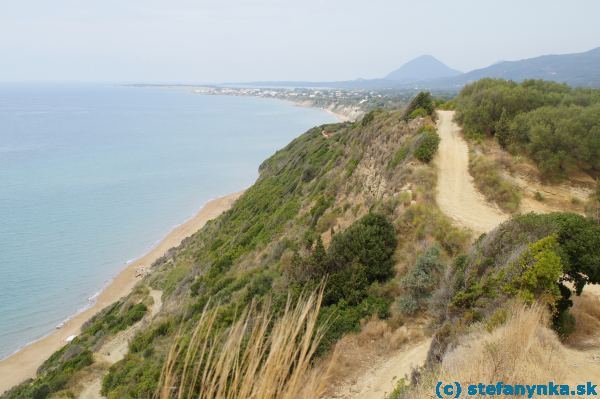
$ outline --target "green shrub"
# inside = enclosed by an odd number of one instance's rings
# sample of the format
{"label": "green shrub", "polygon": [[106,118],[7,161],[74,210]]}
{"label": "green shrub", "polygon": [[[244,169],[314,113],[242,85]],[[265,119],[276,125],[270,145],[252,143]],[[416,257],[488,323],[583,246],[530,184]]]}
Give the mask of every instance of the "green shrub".
{"label": "green shrub", "polygon": [[362,301],[366,295],[366,291],[370,283],[367,277],[367,271],[366,267],[358,263],[354,263],[349,266],[332,274],[328,278],[323,300],[324,305],[334,304],[343,300],[353,307]]}
{"label": "green shrub", "polygon": [[374,120],[376,111],[374,110],[369,112],[362,118],[361,123],[361,124],[363,127],[367,125],[373,121]]}
{"label": "green shrub", "polygon": [[354,263],[358,263],[365,266],[367,271],[367,279],[371,282],[387,279],[393,275],[393,261],[392,257],[397,244],[394,227],[384,216],[374,213],[369,213],[354,223],[344,231],[337,234],[333,237],[329,250],[330,271],[335,272],[344,268]]}
{"label": "green shrub", "polygon": [[513,274],[511,281],[507,282],[508,292],[516,292],[520,298],[529,303],[533,303],[534,300],[538,299],[554,307],[561,295],[558,284],[559,279],[563,274],[564,270],[559,253],[560,249],[558,244],[556,235],[551,235],[528,245],[527,249],[513,265],[509,273]]}
{"label": "green shrub", "polygon": [[407,119],[410,120],[420,117],[425,117],[429,115],[429,114],[426,109],[420,108],[418,108],[414,110],[408,115]]}
{"label": "green shrub", "polygon": [[581,170],[597,174],[600,170],[600,90],[595,89],[573,88],[563,84],[538,80],[527,80],[521,83],[496,79],[483,79],[464,87],[455,101],[457,110],[456,119],[463,126],[466,136],[473,137],[483,134],[494,136],[502,146],[515,153],[523,153],[535,161],[545,178],[558,180],[575,171]]}
{"label": "green shrub", "polygon": [[393,169],[395,168],[403,162],[408,156],[410,151],[410,147],[407,145],[402,145],[394,154],[391,160],[388,162],[387,169]]}
{"label": "green shrub", "polygon": [[427,303],[432,293],[437,287],[444,268],[440,260],[440,253],[438,247],[431,247],[418,257],[415,264],[400,281],[400,286],[404,290],[398,302],[399,309],[403,314],[411,315],[427,307]]}
{"label": "green shrub", "polygon": [[353,174],[360,161],[360,159],[353,158],[347,163],[346,168],[346,176],[349,177]]}
{"label": "green shrub", "polygon": [[320,196],[315,204],[309,212],[309,225],[314,228],[321,217],[325,212],[331,205],[333,201],[330,197]]}
{"label": "green shrub", "polygon": [[384,399],[399,399],[403,398],[405,394],[409,391],[410,387],[407,383],[404,377],[402,377],[397,381],[393,391]]}
{"label": "green shrub", "polygon": [[389,317],[389,300],[378,296],[370,295],[365,298],[357,305],[353,306],[343,301],[322,308],[319,318],[319,323],[327,323],[327,329],[319,347],[319,353],[323,353],[328,349],[343,336],[349,332],[357,332],[360,328],[360,321],[365,318],[371,315],[376,315],[381,318]]}
{"label": "green shrub", "polygon": [[426,163],[430,162],[433,158],[439,146],[440,138],[437,132],[428,129],[424,131],[415,150],[414,154],[416,158],[422,162]]}
{"label": "green shrub", "polygon": [[405,111],[403,116],[404,120],[409,120],[415,117],[420,116],[424,116],[431,115],[434,111],[434,104],[432,96],[429,92],[420,92],[413,98],[407,107]]}

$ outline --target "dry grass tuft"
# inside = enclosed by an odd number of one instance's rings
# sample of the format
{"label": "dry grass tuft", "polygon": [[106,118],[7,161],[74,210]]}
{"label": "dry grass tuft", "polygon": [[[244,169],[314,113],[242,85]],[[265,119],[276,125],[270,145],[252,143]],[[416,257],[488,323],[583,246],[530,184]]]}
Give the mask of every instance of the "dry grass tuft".
{"label": "dry grass tuft", "polygon": [[302,297],[294,307],[288,302],[282,316],[273,322],[268,304],[258,311],[254,305],[247,309],[229,329],[219,332],[216,326],[217,311],[205,309],[191,337],[180,337],[172,347],[164,366],[157,395],[161,399],[188,399],[279,398],[286,399],[310,397],[317,398],[322,394],[328,374],[328,367],[318,369],[312,368],[311,361],[324,332],[323,328],[316,325],[323,292],[322,287],[318,292]]}
{"label": "dry grass tuft", "polygon": [[574,304],[571,311],[576,320],[575,330],[568,338],[566,343],[572,346],[579,347],[584,347],[596,344],[600,330],[600,297],[594,295],[590,295],[585,293],[583,295],[573,298]]}
{"label": "dry grass tuft", "polygon": [[483,326],[465,337],[459,345],[446,355],[437,372],[423,375],[417,387],[411,390],[407,396],[411,398],[435,398],[435,381],[459,381],[463,384],[493,383],[500,381],[513,384],[532,383],[545,383],[549,381],[562,381],[569,373],[564,360],[567,356],[567,350],[563,347],[555,333],[548,328],[548,313],[542,305],[527,307],[523,305],[512,305],[506,323],[488,333]]}
{"label": "dry grass tuft", "polygon": [[469,162],[469,170],[479,191],[482,192],[487,199],[495,203],[503,210],[511,213],[516,212],[519,208],[521,197],[520,190],[518,186],[502,176],[499,171],[503,168],[494,159],[486,157],[483,155],[477,155],[471,150]]}
{"label": "dry grass tuft", "polygon": [[384,354],[398,349],[408,342],[415,342],[423,339],[423,332],[421,326],[413,321],[415,328],[408,329],[406,325],[394,329],[389,320],[386,321],[375,318],[373,318],[362,324],[360,333],[348,336],[347,339],[356,341],[358,347],[374,350],[378,354]]}
{"label": "dry grass tuft", "polygon": [[488,381],[502,381],[509,383],[546,380],[550,378],[559,379],[564,373],[561,357],[562,346],[556,334],[548,328],[548,313],[542,305],[535,305],[531,307],[526,307],[522,305],[516,305],[510,310],[507,322],[490,333],[479,332],[466,337],[465,341],[445,357],[442,365],[444,372],[450,376],[456,376],[458,381],[478,383]]}

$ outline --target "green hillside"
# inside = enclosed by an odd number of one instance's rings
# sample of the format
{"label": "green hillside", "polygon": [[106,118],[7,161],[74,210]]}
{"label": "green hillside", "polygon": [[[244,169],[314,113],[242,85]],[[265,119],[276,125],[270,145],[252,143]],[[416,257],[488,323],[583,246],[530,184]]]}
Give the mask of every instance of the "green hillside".
{"label": "green hillside", "polygon": [[[3,398],[75,397],[80,382],[93,373],[103,373],[102,394],[112,399],[153,397],[165,382],[165,375],[188,381],[184,373],[191,347],[190,359],[200,359],[198,364],[211,365],[210,352],[235,341],[227,352],[237,354],[247,363],[248,343],[263,344],[271,334],[279,338],[282,322],[302,313],[305,294],[318,291],[325,280],[319,309],[310,302],[306,309],[318,309],[315,323],[323,330],[313,350],[305,350],[309,360],[288,355],[289,362],[316,365],[343,335],[360,330],[361,321],[372,316],[408,324],[425,314],[432,320],[431,331],[437,339],[430,352],[429,367],[434,368],[446,351],[475,323],[487,323],[491,329],[502,323],[501,308],[514,299],[528,304],[541,302],[552,311],[555,329],[565,336],[573,329],[573,319],[569,313],[571,293],[565,283],[573,283],[579,293],[586,283],[600,282],[600,227],[593,221],[572,214],[520,215],[474,241],[440,212],[435,202],[436,170],[431,162],[440,140],[435,130],[430,95],[419,95],[406,111],[373,111],[357,122],[314,127],[261,164],[259,178],[231,208],[160,259],[130,295],[99,313],[85,325],[80,335],[46,361],[38,372],[38,377],[11,390]],[[593,107],[595,93],[535,82],[519,85],[485,80],[478,85],[526,91],[529,84],[560,105],[568,98],[582,98],[579,108]],[[143,319],[148,321],[129,342],[126,356],[106,370],[92,355],[108,340]],[[472,101],[475,85],[461,94],[457,102],[463,123],[470,132],[478,134],[482,121],[469,119],[471,109],[484,107]],[[163,307],[154,319],[146,319],[150,289],[163,291]],[[270,352],[258,351],[256,367],[268,366]],[[169,382],[160,397],[175,397],[178,388]],[[199,383],[193,378],[182,390],[199,393]],[[220,338],[224,332],[240,330],[238,339]],[[222,386],[229,386],[235,378],[230,367]],[[303,340],[299,337],[288,342],[291,348]],[[211,328],[201,329],[207,319]]]}
{"label": "green hillside", "polygon": [[141,318],[146,307],[148,288],[162,290],[164,306],[158,317],[131,340],[127,357],[111,367],[104,379],[102,391],[110,398],[145,398],[155,392],[166,354],[178,331],[188,334],[206,306],[218,308],[216,324],[224,327],[232,323],[241,309],[253,301],[260,304],[269,296],[274,314],[282,312],[289,293],[294,298],[328,277],[321,310],[321,320],[331,320],[318,352],[323,353],[344,334],[359,329],[360,320],[370,315],[386,318],[395,310],[398,271],[412,263],[417,253],[433,245],[439,246],[443,258],[459,253],[466,241],[466,235],[454,228],[435,206],[431,189],[435,182],[435,171],[432,166],[415,158],[414,153],[431,153],[431,125],[429,117],[405,121],[403,111],[375,111],[359,122],[328,125],[312,128],[260,165],[260,178],[239,199],[229,211],[207,225],[154,265],[151,273],[129,297],[102,312],[85,325],[82,334],[42,365],[38,378],[11,391],[4,397],[45,397],[52,392],[68,392],[73,383],[94,364],[91,354],[112,336]]}

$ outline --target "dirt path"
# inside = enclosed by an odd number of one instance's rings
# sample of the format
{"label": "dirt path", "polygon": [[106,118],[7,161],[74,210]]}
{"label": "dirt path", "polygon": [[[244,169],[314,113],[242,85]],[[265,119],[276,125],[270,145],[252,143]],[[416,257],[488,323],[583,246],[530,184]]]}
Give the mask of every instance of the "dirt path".
{"label": "dirt path", "polygon": [[437,111],[438,119],[437,127],[441,140],[435,160],[438,170],[436,200],[440,209],[458,224],[477,233],[484,233],[491,230],[508,218],[508,215],[486,201],[484,197],[475,187],[471,176],[468,170],[469,157],[467,144],[461,136],[459,126],[453,122],[454,111],[441,111]]}
{"label": "dirt path", "polygon": [[100,377],[94,380],[86,386],[86,387],[80,394],[79,399],[102,399],[104,398],[100,393],[102,382]]}
{"label": "dirt path", "polygon": [[[96,363],[103,364],[107,369],[111,365],[123,359],[127,353],[129,342],[136,332],[143,326],[143,320],[121,332],[103,345],[98,352],[94,353],[94,359]],[[104,375],[103,373],[94,377],[91,381],[86,383],[84,388],[79,395],[79,399],[103,399],[100,393],[102,379]],[[153,299],[154,302],[150,310],[149,319],[153,319],[162,307],[162,291],[156,290],[151,290],[149,294]]]}
{"label": "dirt path", "polygon": [[[468,148],[466,143],[459,134],[460,129],[453,121],[453,111],[438,111],[438,130],[441,140],[435,161],[438,168],[438,179],[436,199],[440,209],[458,224],[471,230],[478,234],[490,231],[509,217],[495,207],[488,204],[482,194],[477,191],[468,170]],[[408,346],[393,354],[383,361],[365,370],[360,376],[350,383],[342,385],[331,399],[383,399],[392,392],[399,379],[409,374],[414,367],[424,364],[430,343],[429,339]]]}
{"label": "dirt path", "polygon": [[[460,135],[460,129],[453,121],[454,111],[438,111],[438,130],[441,140],[436,159],[438,170],[438,179],[436,199],[441,210],[449,216],[458,224],[468,228],[478,233],[488,232],[508,218],[506,214],[487,202],[481,193],[475,188],[468,170],[468,148],[466,143]],[[525,197],[521,206],[521,211],[541,213],[570,210],[565,204],[575,197],[581,200],[586,199],[590,192],[568,186],[545,186],[540,183],[534,183],[518,178],[513,178],[518,185],[524,190],[541,192],[551,199],[550,203],[544,203],[531,199],[532,195]],[[574,381],[580,382],[583,375],[587,381],[591,378],[600,378],[600,368],[597,363],[600,359],[600,346],[596,345],[584,350],[580,350],[565,347],[566,355],[563,360],[570,365],[573,371],[569,377]],[[588,285],[583,294],[600,297],[600,285]]]}
{"label": "dirt path", "polygon": [[351,383],[343,386],[333,395],[328,399],[383,399],[389,395],[394,389],[398,381],[402,378],[409,380],[410,374],[415,367],[420,366],[425,362],[431,339],[427,339],[401,349],[396,353],[392,354],[388,359],[367,370]]}

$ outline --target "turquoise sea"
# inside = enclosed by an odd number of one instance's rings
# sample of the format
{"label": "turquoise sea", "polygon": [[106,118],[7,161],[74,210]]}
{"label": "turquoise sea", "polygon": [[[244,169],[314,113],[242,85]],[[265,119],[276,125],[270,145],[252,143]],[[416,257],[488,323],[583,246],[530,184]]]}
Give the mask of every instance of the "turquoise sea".
{"label": "turquoise sea", "polygon": [[23,346],[51,332],[65,319],[88,306],[99,291],[131,260],[143,254],[175,226],[195,214],[205,201],[248,187],[256,178],[260,162],[312,126],[335,121],[332,116],[319,110],[297,107],[282,101],[245,97],[206,96],[194,94],[187,88],[146,88],[105,85],[27,85],[0,84],[0,358],[6,357]]}

